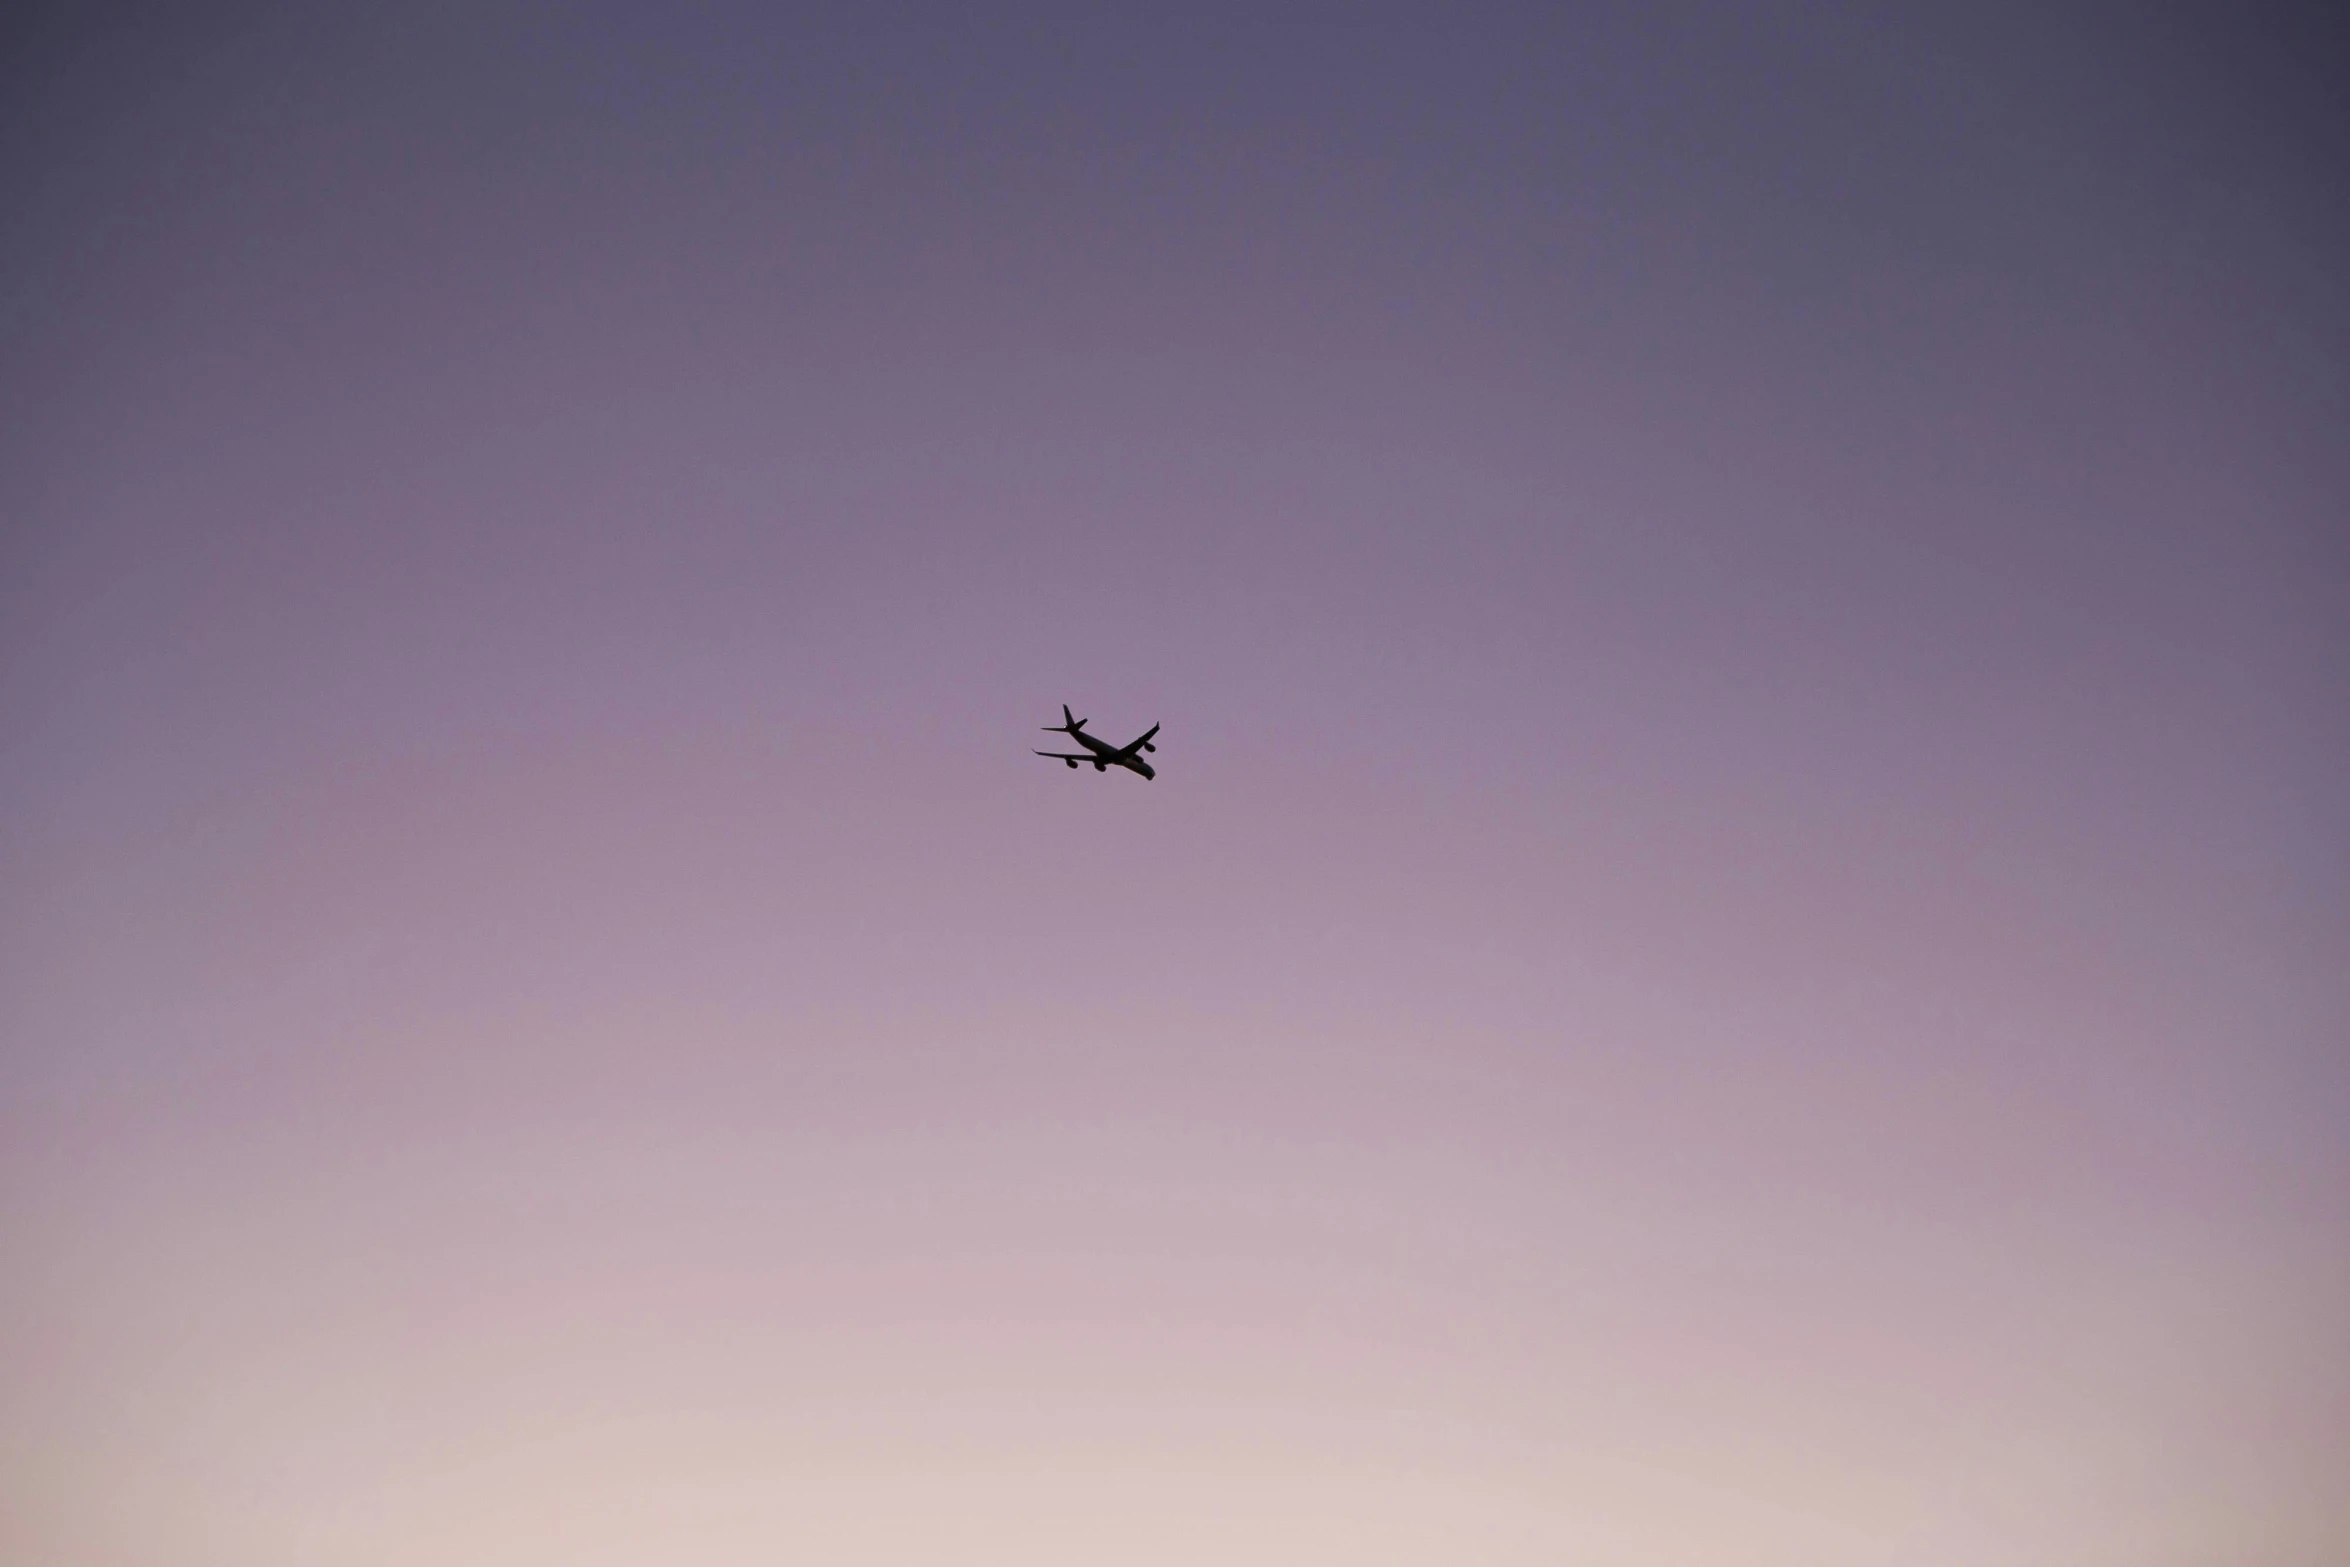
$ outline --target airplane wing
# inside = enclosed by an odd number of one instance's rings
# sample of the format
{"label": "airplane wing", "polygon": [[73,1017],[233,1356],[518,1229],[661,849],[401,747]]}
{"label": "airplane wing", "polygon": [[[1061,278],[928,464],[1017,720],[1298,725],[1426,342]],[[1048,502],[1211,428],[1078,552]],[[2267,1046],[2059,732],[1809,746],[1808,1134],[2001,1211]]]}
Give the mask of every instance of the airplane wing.
{"label": "airplane wing", "polygon": [[1084,762],[1093,762],[1103,760],[1090,753],[1061,753],[1034,751],[1036,755],[1069,761]]}

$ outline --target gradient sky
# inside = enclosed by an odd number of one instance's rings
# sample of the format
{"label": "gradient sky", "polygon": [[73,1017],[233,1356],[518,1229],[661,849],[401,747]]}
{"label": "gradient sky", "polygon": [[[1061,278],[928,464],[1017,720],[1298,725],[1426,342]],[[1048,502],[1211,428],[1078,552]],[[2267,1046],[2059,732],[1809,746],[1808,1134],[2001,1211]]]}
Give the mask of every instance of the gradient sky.
{"label": "gradient sky", "polygon": [[[2329,1567],[2350,1548],[2350,123],[2320,18],[2258,7],[1040,7],[449,6],[11,10],[0,78],[0,1557],[52,1567],[747,1563]],[[1032,759],[1063,700],[1116,740],[1164,721],[1155,783]]]}

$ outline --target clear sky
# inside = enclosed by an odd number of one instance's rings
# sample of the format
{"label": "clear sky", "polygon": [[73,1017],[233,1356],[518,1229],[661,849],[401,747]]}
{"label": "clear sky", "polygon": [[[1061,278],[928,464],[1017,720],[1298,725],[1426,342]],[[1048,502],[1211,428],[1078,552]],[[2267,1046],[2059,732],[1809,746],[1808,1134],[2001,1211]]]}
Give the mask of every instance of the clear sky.
{"label": "clear sky", "polygon": [[[55,1567],[767,1563],[2331,1567],[2350,1542],[2350,139],[2323,17],[2258,6],[850,7],[679,5],[13,9],[0,40],[0,1557]],[[1163,721],[1155,782],[1035,760],[1064,700],[1114,741]]]}

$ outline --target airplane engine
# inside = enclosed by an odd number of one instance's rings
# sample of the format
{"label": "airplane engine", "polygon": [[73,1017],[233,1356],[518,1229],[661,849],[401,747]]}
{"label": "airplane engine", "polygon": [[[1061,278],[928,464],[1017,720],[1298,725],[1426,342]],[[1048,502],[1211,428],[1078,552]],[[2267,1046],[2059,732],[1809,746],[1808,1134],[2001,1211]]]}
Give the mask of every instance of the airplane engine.
{"label": "airplane engine", "polygon": [[1093,764],[1097,772],[1106,771],[1106,763],[1096,760]]}
{"label": "airplane engine", "polygon": [[1146,752],[1155,752],[1155,744],[1150,742],[1146,742],[1142,745],[1142,749]]}
{"label": "airplane engine", "polygon": [[1079,763],[1074,759],[1067,759],[1067,765],[1071,770],[1075,770]]}

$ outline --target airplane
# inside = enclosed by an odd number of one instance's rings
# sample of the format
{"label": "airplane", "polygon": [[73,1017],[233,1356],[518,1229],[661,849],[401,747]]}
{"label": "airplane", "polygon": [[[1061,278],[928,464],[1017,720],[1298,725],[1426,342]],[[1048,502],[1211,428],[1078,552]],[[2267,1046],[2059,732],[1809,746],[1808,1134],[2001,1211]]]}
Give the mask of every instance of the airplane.
{"label": "airplane", "polygon": [[1138,753],[1156,751],[1152,740],[1161,727],[1156,722],[1140,737],[1120,749],[1084,732],[1085,720],[1074,718],[1068,706],[1063,704],[1064,724],[1059,726],[1043,726],[1047,732],[1065,732],[1086,749],[1083,753],[1058,753],[1038,751],[1033,754],[1062,760],[1073,770],[1082,762],[1090,762],[1097,772],[1104,772],[1110,764],[1120,766],[1138,773],[1147,780],[1155,778],[1155,770]]}

